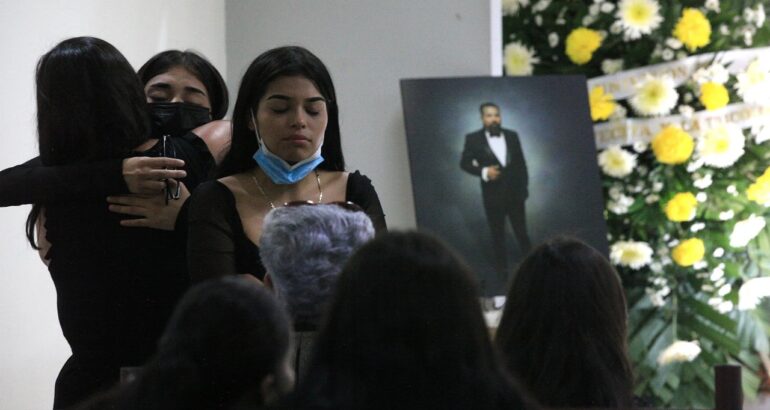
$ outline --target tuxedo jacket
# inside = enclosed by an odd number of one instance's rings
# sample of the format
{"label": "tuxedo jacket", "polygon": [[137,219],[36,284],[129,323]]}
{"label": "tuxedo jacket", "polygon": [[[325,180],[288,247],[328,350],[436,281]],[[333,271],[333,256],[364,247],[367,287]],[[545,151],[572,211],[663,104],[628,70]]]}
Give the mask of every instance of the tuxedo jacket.
{"label": "tuxedo jacket", "polygon": [[[508,129],[502,130],[506,143],[507,156],[505,168],[502,166],[487,142],[484,129],[466,135],[460,165],[463,170],[478,177],[481,182],[482,193],[485,204],[489,205],[493,202],[500,202],[506,198],[524,200],[528,197],[528,174],[526,164],[517,133]],[[499,178],[493,181],[482,181],[481,176],[483,167],[498,165],[502,171]]]}

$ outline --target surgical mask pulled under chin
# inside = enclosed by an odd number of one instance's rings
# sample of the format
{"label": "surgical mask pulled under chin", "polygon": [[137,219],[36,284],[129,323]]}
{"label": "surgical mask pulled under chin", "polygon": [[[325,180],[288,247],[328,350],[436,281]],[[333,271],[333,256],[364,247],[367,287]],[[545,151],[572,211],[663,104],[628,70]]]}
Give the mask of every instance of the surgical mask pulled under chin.
{"label": "surgical mask pulled under chin", "polygon": [[293,165],[289,165],[285,160],[272,153],[263,142],[258,133],[256,122],[252,112],[252,120],[259,147],[253,157],[262,171],[276,184],[294,184],[306,177],[312,171],[324,160],[321,154],[322,142],[316,151],[309,157],[298,162]]}

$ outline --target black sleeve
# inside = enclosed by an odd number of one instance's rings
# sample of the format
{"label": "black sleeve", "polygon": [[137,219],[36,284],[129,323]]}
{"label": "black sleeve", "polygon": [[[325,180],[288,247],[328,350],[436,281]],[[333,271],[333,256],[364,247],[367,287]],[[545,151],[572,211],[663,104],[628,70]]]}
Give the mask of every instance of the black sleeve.
{"label": "black sleeve", "polygon": [[111,159],[90,163],[59,166],[44,166],[38,157],[19,165],[0,171],[0,206],[11,206],[34,203],[52,203],[76,200],[102,199],[108,195],[127,192],[127,188],[122,173],[122,159]]}
{"label": "black sleeve", "polygon": [[384,213],[377,194],[369,178],[363,175],[358,171],[349,174],[346,192],[346,200],[353,202],[360,206],[370,218],[377,233],[387,231]]}
{"label": "black sleeve", "polygon": [[460,164],[461,169],[473,175],[477,176],[481,176],[483,166],[481,168],[477,159],[477,155],[475,149],[475,145],[473,139],[473,134],[466,135],[464,147],[462,153]]}
{"label": "black sleeve", "polygon": [[217,181],[211,181],[200,184],[189,200],[188,221],[188,238],[187,247],[188,269],[192,281],[197,282],[210,278],[237,273],[235,250],[235,240],[233,219],[238,217],[233,196],[227,187]]}

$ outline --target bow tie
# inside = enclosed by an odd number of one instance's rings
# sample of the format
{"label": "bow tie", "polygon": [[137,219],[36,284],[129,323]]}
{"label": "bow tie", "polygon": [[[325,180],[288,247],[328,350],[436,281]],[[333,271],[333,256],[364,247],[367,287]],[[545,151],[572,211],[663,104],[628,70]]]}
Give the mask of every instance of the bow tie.
{"label": "bow tie", "polygon": [[502,134],[501,133],[493,134],[491,133],[489,134],[491,138],[497,138],[502,136]]}

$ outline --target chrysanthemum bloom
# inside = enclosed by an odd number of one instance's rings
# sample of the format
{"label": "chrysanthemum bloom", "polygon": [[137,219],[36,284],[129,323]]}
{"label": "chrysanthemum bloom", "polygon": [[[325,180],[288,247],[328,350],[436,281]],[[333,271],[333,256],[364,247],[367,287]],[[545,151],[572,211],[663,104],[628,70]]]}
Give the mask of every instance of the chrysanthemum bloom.
{"label": "chrysanthemum bloom", "polygon": [[653,30],[658,28],[663,19],[659,14],[660,7],[657,1],[651,0],[622,0],[618,6],[617,16],[623,27],[625,38],[632,40],[638,39],[644,34],[650,34]]}
{"label": "chrysanthemum bloom", "polygon": [[502,0],[502,10],[504,15],[512,16],[516,14],[521,7],[525,7],[529,5],[529,0]]}
{"label": "chrysanthemum bloom", "polygon": [[672,259],[679,265],[683,267],[689,267],[702,260],[705,254],[705,246],[703,240],[696,238],[690,238],[678,244],[671,252]]}
{"label": "chrysanthemum bloom", "polygon": [[689,362],[695,359],[700,354],[701,350],[697,342],[679,341],[674,342],[663,351],[660,354],[657,359],[658,364],[662,366],[665,365],[676,362]]}
{"label": "chrysanthemum bloom", "polygon": [[726,168],[731,166],[744,154],[745,140],[743,133],[739,127],[733,124],[721,124],[706,131],[698,141],[697,148],[700,157],[706,165],[719,168]]}
{"label": "chrysanthemum bloom", "polygon": [[506,74],[511,76],[518,75],[531,75],[533,71],[533,65],[538,63],[541,61],[535,55],[534,51],[519,42],[514,42],[507,44],[504,50],[504,57],[506,72]]}
{"label": "chrysanthemum bloom", "polygon": [[738,308],[742,310],[747,310],[754,309],[760,302],[763,297],[770,297],[770,277],[761,277],[759,278],[754,278],[750,279],[743,284],[739,290],[739,301]]}
{"label": "chrysanthemum bloom", "polygon": [[636,165],[636,155],[633,154],[617,146],[612,146],[601,152],[598,156],[598,162],[604,173],[612,177],[621,178],[630,174]]}
{"label": "chrysanthemum bloom", "polygon": [[673,31],[673,36],[679,40],[692,52],[709,44],[711,32],[711,26],[709,20],[699,10],[692,8],[685,8]]}
{"label": "chrysanthemum bloom", "polygon": [[763,205],[770,204],[770,167],[768,167],[762,175],[753,183],[747,188],[747,198],[750,200]]}
{"label": "chrysanthemum bloom", "polygon": [[749,64],[745,72],[737,74],[736,92],[742,98],[744,102],[751,103],[762,103],[766,104],[770,103],[770,65],[766,61],[756,60]]}
{"label": "chrysanthemum bloom", "polygon": [[646,242],[624,241],[618,241],[611,246],[610,253],[610,258],[613,264],[630,267],[632,269],[638,269],[649,264],[652,259],[653,250]]}
{"label": "chrysanthemum bloom", "polygon": [[729,102],[729,96],[728,91],[724,85],[714,82],[706,82],[700,86],[700,95],[699,100],[707,110],[715,110],[726,106]]}
{"label": "chrysanthemum bloom", "polygon": [[730,247],[744,247],[764,229],[766,225],[766,221],[764,217],[753,214],[748,218],[736,223],[730,235]]}
{"label": "chrysanthemum bloom", "polygon": [[681,192],[683,193],[678,193],[667,202],[664,210],[667,217],[670,221],[677,222],[683,222],[692,220],[695,216],[698,201],[693,193],[687,192]]}
{"label": "chrysanthemum bloom", "polygon": [[684,163],[689,159],[694,149],[694,140],[690,135],[679,127],[674,125],[669,125],[658,133],[651,143],[653,152],[659,162],[671,165]]}
{"label": "chrysanthemum bloom", "polygon": [[590,109],[592,120],[594,121],[607,120],[614,112],[617,105],[614,100],[612,94],[606,93],[604,87],[600,86],[597,86],[590,90],[589,97]]}
{"label": "chrysanthemum bloom", "polygon": [[666,75],[658,77],[647,75],[644,81],[637,86],[637,92],[629,101],[634,110],[641,115],[647,116],[662,115],[669,114],[676,105],[679,96],[676,90],[676,86],[672,78]]}
{"label": "chrysanthemum bloom", "polygon": [[597,31],[582,27],[573,30],[567,37],[565,43],[566,46],[565,51],[570,60],[575,64],[582,65],[590,61],[595,51],[600,47],[602,40],[602,36]]}

